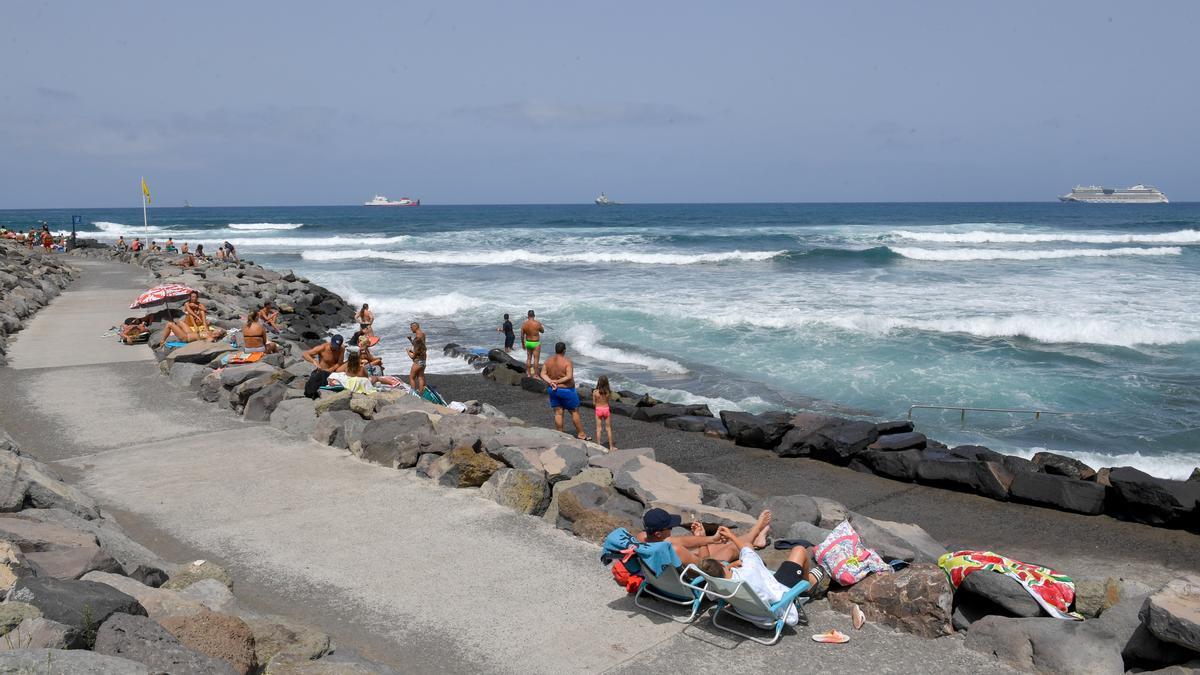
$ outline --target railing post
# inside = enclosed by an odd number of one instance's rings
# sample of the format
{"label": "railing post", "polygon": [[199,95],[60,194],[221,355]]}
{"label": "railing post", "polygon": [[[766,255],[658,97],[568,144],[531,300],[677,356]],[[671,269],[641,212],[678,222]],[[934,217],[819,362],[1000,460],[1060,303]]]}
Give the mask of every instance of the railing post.
{"label": "railing post", "polygon": [[965,423],[965,416],[966,408],[962,408],[961,410],[960,408],[960,422]]}

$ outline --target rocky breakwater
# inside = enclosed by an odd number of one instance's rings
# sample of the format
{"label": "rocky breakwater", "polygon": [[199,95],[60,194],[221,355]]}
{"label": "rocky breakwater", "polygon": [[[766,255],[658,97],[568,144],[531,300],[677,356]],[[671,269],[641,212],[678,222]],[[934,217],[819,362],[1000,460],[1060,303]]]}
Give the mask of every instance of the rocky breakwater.
{"label": "rocky breakwater", "polygon": [[47,254],[37,250],[33,250],[9,240],[0,240],[0,365],[6,364],[7,338],[21,328],[27,320],[66,288],[77,274],[76,270],[64,262],[62,254]]}
{"label": "rocky breakwater", "polygon": [[9,435],[0,430],[0,589],[0,672],[107,673],[301,673],[368,672],[391,673],[390,669],[363,661],[329,656],[333,650],[329,635],[281,617],[261,614],[241,605],[232,592],[233,580],[220,566],[208,561],[169,563],[129,537],[90,497],[60,480],[51,469],[28,456]]}
{"label": "rocky breakwater", "polygon": [[[352,321],[355,311],[338,295],[289,271],[279,272],[264,268],[249,261],[201,261],[197,267],[182,268],[178,264],[179,256],[153,252],[120,252],[110,247],[90,247],[71,250],[71,255],[136,265],[147,269],[159,283],[178,283],[197,290],[206,306],[211,323],[226,328],[239,328],[246,313],[258,309],[265,302],[270,302],[280,310],[279,324],[280,333],[271,339],[289,348],[303,348],[324,338],[329,331]],[[151,325],[153,343],[157,343],[161,334],[162,324]],[[130,315],[136,315],[138,310],[131,310]]]}
{"label": "rocky breakwater", "polygon": [[[1094,468],[1072,458],[1048,452],[1037,453],[1031,460],[1001,453],[979,445],[947,446],[916,431],[911,420],[880,421],[807,412],[770,411],[757,414],[724,410],[714,414],[707,406],[665,403],[639,392],[615,391],[611,407],[613,413],[683,431],[695,432],[728,439],[739,446],[767,449],[782,457],[806,457],[897,480],[972,493],[1002,501],[1012,501],[1088,515],[1106,514],[1124,520],[1200,532],[1200,467],[1188,481],[1159,479],[1132,467]],[[541,394],[546,389],[542,380],[525,376],[524,364],[501,350],[474,350],[452,343],[443,348],[446,355],[464,358],[491,380]],[[591,406],[591,389],[585,385],[578,388],[583,406]]]}

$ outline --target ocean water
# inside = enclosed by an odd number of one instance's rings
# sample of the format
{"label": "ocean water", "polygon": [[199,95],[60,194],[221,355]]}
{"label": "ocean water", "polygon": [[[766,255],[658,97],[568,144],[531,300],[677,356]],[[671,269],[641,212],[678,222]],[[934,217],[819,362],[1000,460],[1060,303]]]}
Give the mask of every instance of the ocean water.
{"label": "ocean water", "polygon": [[[120,234],[212,246],[229,239],[245,257],[276,268],[290,268],[376,310],[383,354],[396,370],[407,371],[403,336],[411,319],[423,323],[433,347],[452,341],[473,345],[499,345],[501,314],[509,312],[517,324],[530,308],[550,327],[545,342],[566,341],[585,379],[608,373],[619,387],[647,390],[662,399],[755,411],[778,408],[832,410],[881,418],[903,418],[913,403],[1071,412],[1068,416],[1013,414],[913,411],[919,430],[948,443],[976,443],[1027,456],[1043,448],[1075,455],[1094,465],[1135,465],[1157,475],[1184,479],[1200,461],[1200,204],[1118,205],[1032,204],[876,204],[539,206],[227,208],[151,209],[151,230],[142,230],[140,209],[0,212],[0,223],[19,227],[43,218],[61,231],[75,214],[83,217],[82,234],[112,241]],[[438,356],[430,372],[470,372],[464,363]]]}

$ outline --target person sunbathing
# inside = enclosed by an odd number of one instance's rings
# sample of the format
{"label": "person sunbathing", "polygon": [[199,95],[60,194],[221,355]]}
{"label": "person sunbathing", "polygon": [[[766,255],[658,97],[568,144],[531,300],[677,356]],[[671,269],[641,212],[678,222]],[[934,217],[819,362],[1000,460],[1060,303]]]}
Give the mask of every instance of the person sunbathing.
{"label": "person sunbathing", "polygon": [[[767,568],[759,555],[750,544],[757,531],[770,522],[770,512],[765,510],[765,520],[761,517],[747,537],[740,537],[724,525],[718,528],[717,535],[738,548],[738,562],[735,566],[710,557],[702,560],[697,566],[709,576],[743,581],[767,605],[774,604],[799,583],[806,581],[810,584],[809,594],[820,588],[823,578],[826,574],[821,566],[812,561],[807,549],[802,546],[792,547],[786,560],[773,572]],[[799,616],[795,606],[790,606],[785,616],[785,624],[793,626],[798,623]]]}
{"label": "person sunbathing", "polygon": [[679,536],[672,534],[673,529],[681,526],[682,518],[678,515],[671,514],[660,508],[652,508],[645,513],[643,519],[644,531],[637,535],[638,540],[648,543],[667,541],[671,542],[683,565],[698,564],[705,558],[715,558],[730,561],[737,559],[737,548],[717,534],[706,535],[702,524],[695,522],[691,526],[692,534]]}
{"label": "person sunbathing", "polygon": [[269,354],[274,353],[278,350],[277,345],[266,338],[266,330],[259,320],[257,311],[252,311],[247,314],[246,319],[241,331],[243,344],[243,352],[261,352]]}
{"label": "person sunbathing", "polygon": [[162,340],[154,349],[160,349],[169,341],[188,343],[200,341],[216,341],[225,335],[224,329],[210,325],[205,333],[201,333],[186,325],[181,321],[167,321]]}
{"label": "person sunbathing", "polygon": [[199,299],[198,291],[192,291],[189,296],[183,307],[185,315],[184,323],[193,329],[198,331],[207,327],[207,317],[205,305]]}
{"label": "person sunbathing", "polygon": [[149,336],[149,331],[145,318],[130,317],[126,319],[120,333],[120,337],[123,343],[127,345],[131,345]]}

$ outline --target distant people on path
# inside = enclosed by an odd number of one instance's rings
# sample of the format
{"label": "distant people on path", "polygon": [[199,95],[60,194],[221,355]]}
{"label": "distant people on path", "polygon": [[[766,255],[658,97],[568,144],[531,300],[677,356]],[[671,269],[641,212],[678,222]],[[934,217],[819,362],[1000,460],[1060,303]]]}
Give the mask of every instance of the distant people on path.
{"label": "distant people on path", "polygon": [[130,250],[135,253],[139,252],[143,250],[144,246],[138,237],[135,237],[132,242],[130,246]]}
{"label": "distant people on path", "polygon": [[53,235],[48,228],[43,228],[41,235],[41,241],[43,248],[46,253],[49,253],[54,243]]}
{"label": "distant people on path", "polygon": [[185,255],[189,253],[189,248],[188,243],[184,242],[182,245],[180,252]]}
{"label": "distant people on path", "polygon": [[426,335],[421,329],[418,323],[414,322],[409,325],[413,335],[409,337],[411,346],[407,353],[413,362],[410,372],[410,385],[417,394],[421,395],[425,389],[425,371],[427,363]]}
{"label": "distant people on path", "polygon": [[226,260],[238,260],[238,258],[235,247],[227,240],[222,244],[223,258]]}
{"label": "distant people on path", "polygon": [[124,252],[128,249],[128,245],[124,239],[122,234],[118,239],[115,246],[119,252]]}
{"label": "distant people on path", "polygon": [[374,315],[369,309],[368,303],[363,303],[362,308],[355,314],[355,319],[359,324],[361,333],[369,337],[373,336],[373,325]]}
{"label": "distant people on path", "polygon": [[598,377],[596,385],[592,393],[596,423],[595,441],[603,446],[603,432],[607,429],[608,445],[610,452],[617,449],[613,440],[611,422],[611,409],[610,405],[611,389],[607,375],[602,375]]}
{"label": "distant people on path", "polygon": [[555,346],[555,355],[546,360],[539,375],[548,385],[549,404],[554,410],[556,430],[564,432],[564,412],[569,412],[578,439],[590,440],[585,433],[578,410],[580,403],[575,387],[573,364],[565,354],[566,346],[565,342],[558,342]]}
{"label": "distant people on path", "polygon": [[544,325],[535,318],[535,313],[532,309],[527,312],[527,318],[521,328],[521,337],[526,353],[526,367],[527,375],[531,377],[537,377],[540,367],[540,344],[541,336],[545,329]]}
{"label": "distant people on path", "polygon": [[503,314],[503,321],[502,326],[497,328],[497,332],[502,332],[504,335],[504,349],[506,353],[510,353],[514,347],[515,341],[515,335],[512,323],[508,314]]}
{"label": "distant people on path", "polygon": [[173,243],[173,238],[169,237],[165,245],[165,252],[170,253],[174,253],[179,252],[174,242]]}
{"label": "distant people on path", "polygon": [[278,349],[277,345],[267,339],[266,330],[258,318],[257,310],[251,310],[246,316],[242,331],[243,352],[262,352],[268,354],[275,353]]}
{"label": "distant people on path", "polygon": [[302,353],[302,358],[314,365],[315,369],[307,381],[304,392],[309,399],[317,399],[320,387],[326,384],[331,373],[345,370],[345,355],[344,339],[342,335],[336,334],[331,336],[328,342],[320,344]]}

